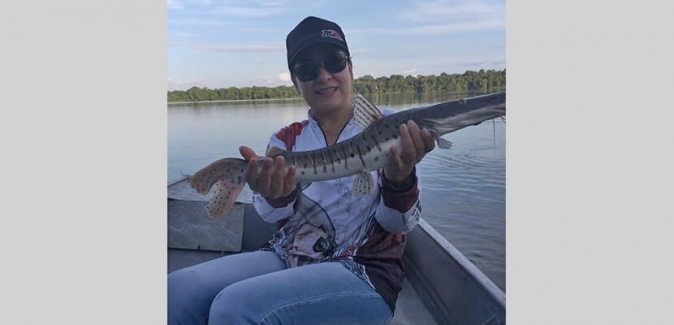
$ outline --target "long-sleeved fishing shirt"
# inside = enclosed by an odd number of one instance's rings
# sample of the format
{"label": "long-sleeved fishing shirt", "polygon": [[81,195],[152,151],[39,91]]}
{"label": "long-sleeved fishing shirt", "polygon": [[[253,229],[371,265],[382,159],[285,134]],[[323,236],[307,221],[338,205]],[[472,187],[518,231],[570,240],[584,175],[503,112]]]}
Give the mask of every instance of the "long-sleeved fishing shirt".
{"label": "long-sleeved fishing shirt", "polygon": [[[288,197],[269,201],[255,192],[253,196],[254,207],[265,221],[277,224],[278,229],[265,248],[275,252],[291,267],[320,262],[337,260],[374,288],[393,310],[404,278],[402,259],[408,232],[417,225],[421,212],[419,197],[421,187],[415,168],[408,184],[402,188],[396,188],[383,177],[380,171],[371,172],[377,186],[371,195],[359,196],[352,194],[352,186],[355,176],[346,177],[300,185],[296,191]],[[326,139],[318,123],[308,113],[308,119],[285,127],[273,133],[267,145],[290,151],[307,151],[326,147]],[[342,142],[360,133],[364,130],[355,125],[352,119],[341,132],[336,143]],[[383,114],[388,115],[393,111],[385,110]]]}

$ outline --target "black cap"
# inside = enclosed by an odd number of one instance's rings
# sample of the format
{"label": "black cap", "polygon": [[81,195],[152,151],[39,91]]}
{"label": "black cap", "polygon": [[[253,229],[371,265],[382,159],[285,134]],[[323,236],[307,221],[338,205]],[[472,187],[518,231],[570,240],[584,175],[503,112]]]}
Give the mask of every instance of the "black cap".
{"label": "black cap", "polygon": [[299,52],[308,46],[323,43],[334,44],[346,51],[347,56],[351,56],[350,55],[344,34],[339,25],[331,21],[311,16],[309,16],[300,22],[288,35],[286,40],[287,56],[289,69],[292,61]]}

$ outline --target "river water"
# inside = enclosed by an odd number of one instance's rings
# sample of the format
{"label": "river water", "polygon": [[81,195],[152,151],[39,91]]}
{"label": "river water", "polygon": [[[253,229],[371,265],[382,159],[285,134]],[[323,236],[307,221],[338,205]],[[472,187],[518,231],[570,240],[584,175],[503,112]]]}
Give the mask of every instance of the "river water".
{"label": "river water", "polygon": [[[427,155],[418,166],[422,187],[421,197],[423,209],[423,218],[467,257],[505,292],[505,215],[506,191],[505,168],[505,123],[499,119],[459,130],[442,137],[453,143],[452,149],[446,150],[437,148]],[[226,157],[240,157],[238,146],[245,145],[251,147],[259,154],[263,154],[270,134],[288,124],[305,119],[308,107],[300,100],[269,100],[265,101],[248,101],[168,104],[168,181],[173,180],[185,174],[191,174],[218,159]],[[473,95],[462,94],[430,93],[421,95],[384,95],[376,97],[366,96],[381,109],[391,109],[395,111]],[[251,191],[247,187],[238,199],[243,202],[250,202]]]}

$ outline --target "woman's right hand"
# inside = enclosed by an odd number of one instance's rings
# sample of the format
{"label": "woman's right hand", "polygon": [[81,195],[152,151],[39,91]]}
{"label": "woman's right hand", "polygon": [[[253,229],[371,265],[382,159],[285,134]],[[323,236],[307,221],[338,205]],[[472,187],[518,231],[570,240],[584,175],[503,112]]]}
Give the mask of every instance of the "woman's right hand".
{"label": "woman's right hand", "polygon": [[264,198],[272,200],[289,196],[296,188],[296,182],[295,177],[296,169],[294,165],[289,167],[287,173],[285,171],[285,159],[281,156],[277,156],[275,160],[269,157],[259,156],[250,148],[242,145],[239,150],[244,159],[248,162],[248,168],[246,174],[246,180],[252,190],[258,193]]}

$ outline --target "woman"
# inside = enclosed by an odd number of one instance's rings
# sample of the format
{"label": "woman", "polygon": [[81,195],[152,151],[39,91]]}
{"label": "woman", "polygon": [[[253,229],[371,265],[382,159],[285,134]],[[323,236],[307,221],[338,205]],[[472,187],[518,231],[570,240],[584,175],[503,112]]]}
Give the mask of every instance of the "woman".
{"label": "woman", "polygon": [[[254,192],[253,205],[265,221],[277,224],[278,230],[265,247],[258,251],[228,256],[173,272],[168,277],[168,302],[169,324],[325,324],[385,324],[391,319],[404,276],[402,258],[407,234],[417,223],[420,215],[419,192],[420,188],[415,166],[434,146],[432,135],[411,122],[401,127],[402,152],[391,149],[392,162],[381,171],[371,172],[378,188],[369,195],[362,196],[352,195],[351,188],[354,176],[314,183],[301,187],[296,185],[294,167],[290,167],[286,175],[282,156],[275,159],[258,156],[249,147],[241,147],[240,152],[249,163],[246,181]],[[311,150],[335,144],[363,131],[352,122],[353,113],[352,96],[353,67],[344,34],[336,23],[315,17],[307,17],[290,32],[286,40],[288,65],[294,86],[310,107],[307,120],[289,125],[270,136],[269,148],[297,151]]]}

